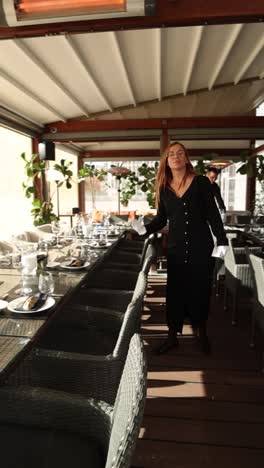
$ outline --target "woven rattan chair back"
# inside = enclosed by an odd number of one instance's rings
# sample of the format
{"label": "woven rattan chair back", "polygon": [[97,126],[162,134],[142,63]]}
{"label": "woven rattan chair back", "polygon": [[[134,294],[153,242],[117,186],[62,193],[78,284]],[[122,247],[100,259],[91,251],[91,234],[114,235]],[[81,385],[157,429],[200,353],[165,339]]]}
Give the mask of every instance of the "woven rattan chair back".
{"label": "woven rattan chair back", "polygon": [[128,306],[126,310],[122,324],[115,347],[113,353],[113,357],[122,357],[126,356],[127,351],[131,337],[139,329],[142,309],[145,292],[147,283],[146,276],[143,272],[140,272],[138,278],[132,300]]}
{"label": "woven rattan chair back", "polygon": [[146,366],[143,343],[142,339],[139,335],[135,334],[131,340],[125,365],[123,371],[113,411],[113,423],[110,437],[108,453],[105,468],[126,468],[130,467],[131,461],[138,435],[143,415],[146,393]]}

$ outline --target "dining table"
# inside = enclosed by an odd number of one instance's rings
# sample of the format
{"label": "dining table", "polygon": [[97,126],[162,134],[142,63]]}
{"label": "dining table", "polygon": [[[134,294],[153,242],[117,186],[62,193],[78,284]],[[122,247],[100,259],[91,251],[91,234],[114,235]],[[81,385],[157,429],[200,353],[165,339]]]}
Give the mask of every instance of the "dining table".
{"label": "dining table", "polygon": [[[68,245],[58,250],[57,248],[51,248],[49,252],[49,258],[55,258],[57,262],[48,263],[44,270],[52,273],[54,285],[54,290],[48,297],[47,304],[36,311],[16,311],[12,304],[17,304],[21,296],[19,292],[21,288],[21,272],[10,265],[0,264],[0,384],[5,382],[7,377],[23,358],[37,342],[57,314],[63,313],[63,309],[76,291],[87,279],[104,261],[107,256],[111,253],[122,237],[122,232],[116,237],[111,239],[105,248],[100,247],[90,250],[89,262],[85,263],[84,267],[80,268],[68,267],[66,261],[68,253]],[[29,279],[30,287],[32,291],[30,294],[38,293],[39,275],[43,270],[42,266],[42,270],[33,275]]]}

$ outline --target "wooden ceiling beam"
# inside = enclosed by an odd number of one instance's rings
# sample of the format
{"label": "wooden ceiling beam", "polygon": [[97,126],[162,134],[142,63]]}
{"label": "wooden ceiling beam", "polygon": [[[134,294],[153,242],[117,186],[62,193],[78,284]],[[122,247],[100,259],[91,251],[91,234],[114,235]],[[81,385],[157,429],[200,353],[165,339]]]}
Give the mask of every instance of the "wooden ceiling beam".
{"label": "wooden ceiling beam", "polygon": [[164,27],[202,25],[232,23],[242,23],[263,21],[264,15],[264,5],[263,0],[254,0],[254,2],[248,2],[248,0],[221,0],[221,2],[217,2],[210,0],[156,0],[156,14],[152,16],[120,18],[104,19],[47,24],[13,27],[0,27],[0,39],[52,35],[70,33],[77,33],[122,30],[140,29]]}
{"label": "wooden ceiling beam", "polygon": [[104,131],[131,130],[181,129],[204,128],[254,128],[264,128],[264,117],[246,116],[228,116],[226,117],[185,117],[161,119],[157,118],[149,119],[99,120],[95,120],[77,121],[75,120],[64,122],[59,121],[48,124],[44,129],[44,133],[54,133],[54,140],[56,140],[56,133],[60,133]]}
{"label": "wooden ceiling beam", "polygon": [[[130,149],[128,150],[86,150],[81,153],[83,159],[94,159],[111,160],[118,159],[122,160],[145,159],[158,159],[160,156],[160,149]],[[217,159],[220,158],[226,158],[226,159],[239,157],[243,149],[249,149],[247,148],[198,148],[191,148],[187,150],[189,155],[192,159],[197,158],[213,153],[217,155]]]}

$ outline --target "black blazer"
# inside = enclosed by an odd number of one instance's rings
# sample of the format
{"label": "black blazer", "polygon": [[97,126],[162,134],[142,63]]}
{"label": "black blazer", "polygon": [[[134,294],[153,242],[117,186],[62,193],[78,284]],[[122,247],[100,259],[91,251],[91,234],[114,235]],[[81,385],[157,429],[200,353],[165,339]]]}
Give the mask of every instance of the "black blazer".
{"label": "black blazer", "polygon": [[217,202],[217,204],[220,210],[222,210],[226,212],[226,208],[222,197],[221,195],[220,188],[216,182],[215,182],[211,185],[213,192],[214,196]]}
{"label": "black blazer", "polygon": [[163,228],[169,221],[168,241],[167,246],[168,250],[176,256],[180,262],[187,263],[201,264],[206,258],[210,257],[214,246],[213,238],[211,232],[216,236],[217,245],[226,245],[228,244],[219,212],[215,202],[210,182],[208,178],[204,176],[195,176],[191,184],[182,197],[178,197],[173,190],[168,187],[161,190],[160,197],[160,202],[157,214],[151,222],[146,225],[147,233],[150,234]]}

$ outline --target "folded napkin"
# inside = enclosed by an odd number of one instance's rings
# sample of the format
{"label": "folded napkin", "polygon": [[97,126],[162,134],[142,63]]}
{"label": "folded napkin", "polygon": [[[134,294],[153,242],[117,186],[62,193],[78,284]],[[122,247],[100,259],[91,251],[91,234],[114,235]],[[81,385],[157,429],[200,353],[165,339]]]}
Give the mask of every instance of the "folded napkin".
{"label": "folded napkin", "polygon": [[35,295],[29,296],[21,303],[15,308],[15,310],[20,311],[35,311],[39,309],[46,303],[48,296],[46,293],[40,293],[39,295]]}
{"label": "folded napkin", "polygon": [[139,220],[132,220],[131,223],[132,227],[139,235],[143,235],[147,232],[145,227],[144,222],[142,218],[137,219]]}

